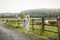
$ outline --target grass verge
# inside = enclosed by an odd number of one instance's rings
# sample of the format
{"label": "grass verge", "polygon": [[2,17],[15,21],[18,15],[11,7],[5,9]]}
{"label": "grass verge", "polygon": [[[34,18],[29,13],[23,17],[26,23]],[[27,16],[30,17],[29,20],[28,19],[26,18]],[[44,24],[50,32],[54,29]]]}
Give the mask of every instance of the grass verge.
{"label": "grass verge", "polygon": [[[5,28],[6,27],[15,31],[19,33],[23,33],[24,34],[28,37],[33,40],[58,40],[58,35],[54,33],[49,32],[45,31],[42,35],[40,28],[41,30],[41,26],[39,25],[35,25],[34,27],[34,31],[32,31],[31,27],[32,29],[32,25],[30,25],[30,32],[29,33],[25,33],[21,23],[18,28],[18,25],[17,27],[15,22],[15,24],[10,23],[6,23],[8,24],[5,24]],[[53,30],[54,28],[54,31],[57,31],[57,28],[55,27],[49,26],[51,27],[47,26],[44,28],[48,30]]]}

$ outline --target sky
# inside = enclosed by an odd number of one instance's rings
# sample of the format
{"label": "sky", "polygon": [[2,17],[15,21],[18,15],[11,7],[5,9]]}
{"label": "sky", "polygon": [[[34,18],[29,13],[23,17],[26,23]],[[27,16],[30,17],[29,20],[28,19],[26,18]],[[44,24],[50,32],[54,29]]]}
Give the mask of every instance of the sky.
{"label": "sky", "polygon": [[10,13],[8,12],[13,13],[20,13],[21,11],[33,9],[48,8],[51,9],[51,8],[55,9],[55,8],[59,9],[60,7],[60,0],[0,0],[0,13],[4,13],[6,12]]}

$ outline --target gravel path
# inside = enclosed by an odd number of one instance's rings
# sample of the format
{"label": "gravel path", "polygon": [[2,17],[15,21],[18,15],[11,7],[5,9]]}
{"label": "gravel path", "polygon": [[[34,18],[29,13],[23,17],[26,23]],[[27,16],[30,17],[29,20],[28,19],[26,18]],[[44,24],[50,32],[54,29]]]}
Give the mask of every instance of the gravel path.
{"label": "gravel path", "polygon": [[12,30],[8,29],[5,27],[4,27],[2,22],[0,22],[0,40],[32,40],[30,39],[24,35],[23,34],[19,34]]}

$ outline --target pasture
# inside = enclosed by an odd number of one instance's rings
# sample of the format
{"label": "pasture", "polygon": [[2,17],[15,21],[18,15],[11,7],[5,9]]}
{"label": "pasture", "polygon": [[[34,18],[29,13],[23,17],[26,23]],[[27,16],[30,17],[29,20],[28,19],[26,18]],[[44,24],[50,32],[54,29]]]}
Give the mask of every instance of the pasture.
{"label": "pasture", "polygon": [[[55,24],[55,23],[52,25],[50,25],[50,23],[48,25],[44,25],[44,33],[42,30],[42,24],[37,24],[37,21],[41,19],[39,19],[37,18],[36,20],[35,17],[33,22],[31,18],[30,25],[30,32],[36,34],[38,36],[42,36],[48,39],[58,40],[58,28]],[[23,30],[24,33],[24,29],[23,26],[24,20],[12,18],[13,19],[8,19],[8,21],[6,21],[5,25],[12,28],[18,29],[18,31]],[[57,20],[48,20],[49,22],[52,21],[50,22],[55,21],[54,22]],[[14,21],[14,19],[16,20],[18,21]],[[12,20],[13,20],[13,21],[12,22]],[[20,20],[20,21],[19,22],[19,20]]]}

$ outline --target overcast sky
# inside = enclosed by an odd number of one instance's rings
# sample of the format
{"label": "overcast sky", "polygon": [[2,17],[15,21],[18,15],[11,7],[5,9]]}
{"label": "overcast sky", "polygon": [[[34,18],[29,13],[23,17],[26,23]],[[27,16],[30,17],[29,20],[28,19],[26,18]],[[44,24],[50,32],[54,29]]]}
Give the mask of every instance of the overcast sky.
{"label": "overcast sky", "polygon": [[18,13],[24,10],[33,9],[48,8],[60,8],[60,0],[0,0],[0,13],[7,12],[16,13],[14,12]]}

